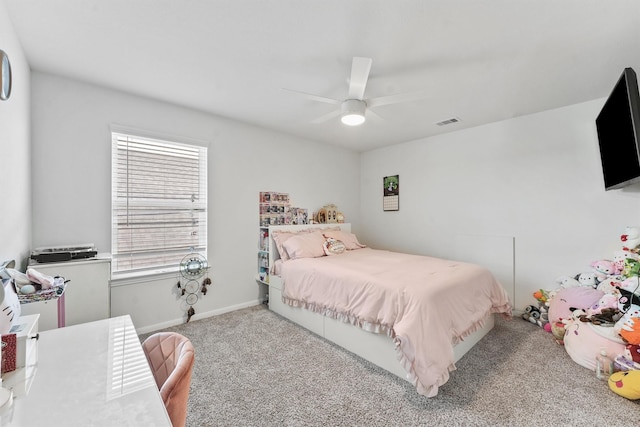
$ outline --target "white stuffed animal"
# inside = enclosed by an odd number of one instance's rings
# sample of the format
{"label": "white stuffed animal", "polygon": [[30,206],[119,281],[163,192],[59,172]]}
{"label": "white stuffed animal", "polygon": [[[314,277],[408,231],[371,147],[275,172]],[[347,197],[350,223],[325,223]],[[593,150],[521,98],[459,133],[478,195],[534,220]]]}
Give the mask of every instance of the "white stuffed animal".
{"label": "white stuffed animal", "polygon": [[575,277],[579,282],[581,286],[593,287],[594,288],[598,285],[599,281],[598,281],[595,273],[593,272],[585,272],[579,274]]}
{"label": "white stuffed animal", "polygon": [[625,279],[623,275],[614,275],[608,277],[597,285],[596,289],[605,293],[614,293],[617,289]]}
{"label": "white stuffed animal", "polygon": [[559,283],[561,288],[568,288],[581,286],[581,285],[579,281],[572,277],[563,275],[557,278],[555,282]]}
{"label": "white stuffed animal", "polygon": [[627,226],[624,232],[620,238],[623,243],[623,250],[628,251],[634,252],[638,252],[638,246],[640,246],[640,227],[632,226]]}

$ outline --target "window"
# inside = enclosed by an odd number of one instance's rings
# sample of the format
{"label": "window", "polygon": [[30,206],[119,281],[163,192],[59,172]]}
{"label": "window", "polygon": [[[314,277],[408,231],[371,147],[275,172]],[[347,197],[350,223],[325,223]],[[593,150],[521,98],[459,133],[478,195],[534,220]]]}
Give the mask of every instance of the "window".
{"label": "window", "polygon": [[207,148],[199,146],[160,140],[112,132],[112,274],[113,278],[169,271],[178,266],[183,257],[189,253],[196,252],[206,256],[207,242]]}

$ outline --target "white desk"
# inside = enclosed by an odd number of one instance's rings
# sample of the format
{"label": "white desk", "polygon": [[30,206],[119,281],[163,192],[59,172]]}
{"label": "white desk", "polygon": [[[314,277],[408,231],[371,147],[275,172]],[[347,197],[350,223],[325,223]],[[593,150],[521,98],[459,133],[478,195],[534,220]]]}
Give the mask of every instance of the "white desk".
{"label": "white desk", "polygon": [[16,396],[11,409],[2,415],[0,425],[13,427],[68,426],[172,426],[132,322],[128,315],[41,332],[38,344],[38,360],[34,378],[25,395],[24,376],[13,375],[9,381],[5,380],[3,387],[13,389]]}

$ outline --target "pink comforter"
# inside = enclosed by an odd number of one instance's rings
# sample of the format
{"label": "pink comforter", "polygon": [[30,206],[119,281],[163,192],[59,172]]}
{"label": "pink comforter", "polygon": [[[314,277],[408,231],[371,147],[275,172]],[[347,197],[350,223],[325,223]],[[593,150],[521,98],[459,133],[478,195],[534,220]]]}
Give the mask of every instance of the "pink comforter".
{"label": "pink comforter", "polygon": [[450,371],[455,370],[453,345],[482,326],[488,313],[502,313],[511,316],[511,309],[506,292],[489,271],[477,265],[442,259],[365,248],[331,256],[290,260],[282,264],[283,301],[290,306],[301,307],[349,322],[372,332],[387,333],[395,342],[399,360],[419,393],[431,397],[436,395],[439,387],[448,381]]}

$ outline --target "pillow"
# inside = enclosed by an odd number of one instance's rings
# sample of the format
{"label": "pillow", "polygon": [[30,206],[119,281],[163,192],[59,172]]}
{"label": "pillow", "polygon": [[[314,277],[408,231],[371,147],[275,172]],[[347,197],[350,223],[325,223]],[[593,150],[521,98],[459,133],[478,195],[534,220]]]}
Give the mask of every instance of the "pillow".
{"label": "pillow", "polygon": [[289,258],[285,249],[283,245],[286,240],[296,235],[297,233],[285,231],[275,231],[271,233],[281,259],[286,262]]}
{"label": "pillow", "polygon": [[329,237],[324,240],[323,248],[324,254],[328,256],[333,255],[342,254],[346,249],[346,247],[342,241],[334,239]]}
{"label": "pillow", "polygon": [[288,260],[290,258],[285,250],[283,245],[286,240],[300,233],[308,233],[328,230],[332,230],[339,231],[341,227],[333,227],[325,229],[319,229],[307,228],[295,231],[284,231],[286,230],[274,231],[272,232],[272,236],[279,254],[283,262]]}
{"label": "pillow", "polygon": [[311,258],[324,256],[323,244],[325,240],[321,232],[316,231],[314,232],[300,233],[285,240],[283,244],[285,250],[290,259]]}
{"label": "pillow", "polygon": [[327,238],[332,238],[341,241],[345,246],[347,250],[353,250],[363,248],[367,246],[359,243],[355,234],[348,232],[340,230],[330,230],[328,231],[324,231],[324,236]]}

